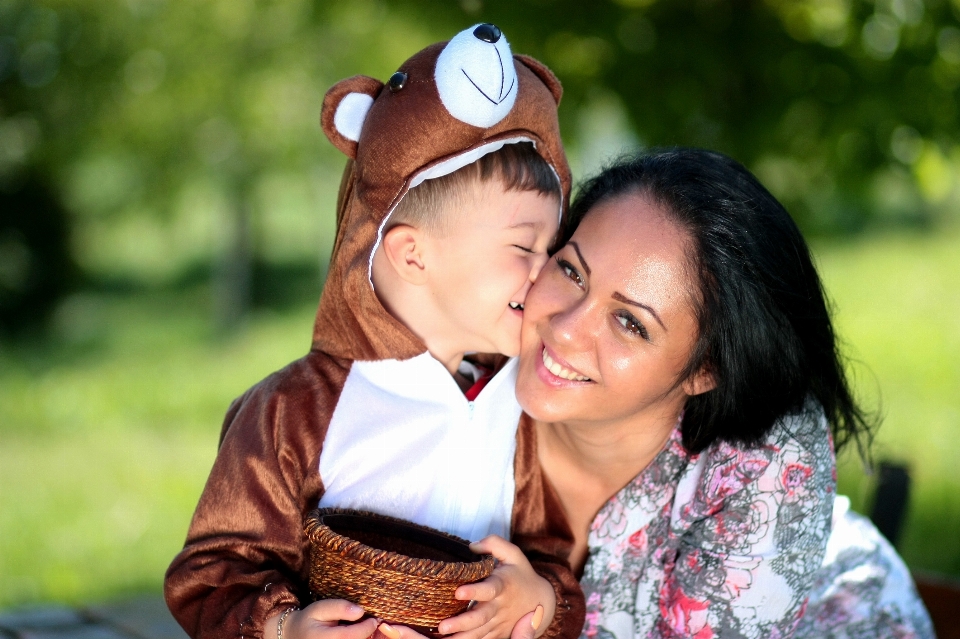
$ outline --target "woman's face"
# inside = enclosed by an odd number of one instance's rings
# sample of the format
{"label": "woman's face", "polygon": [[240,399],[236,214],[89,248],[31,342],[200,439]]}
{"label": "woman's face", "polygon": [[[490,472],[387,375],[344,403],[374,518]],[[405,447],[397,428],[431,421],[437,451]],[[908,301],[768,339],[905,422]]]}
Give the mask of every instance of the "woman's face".
{"label": "woman's face", "polygon": [[688,266],[689,236],[643,195],[627,194],[599,203],[585,218],[570,241],[541,272],[525,303],[517,397],[530,416],[545,422],[614,422],[644,417],[676,419],[687,397],[713,387],[709,375],[699,374],[679,385],[677,381],[688,361],[698,334],[692,301],[697,293]]}

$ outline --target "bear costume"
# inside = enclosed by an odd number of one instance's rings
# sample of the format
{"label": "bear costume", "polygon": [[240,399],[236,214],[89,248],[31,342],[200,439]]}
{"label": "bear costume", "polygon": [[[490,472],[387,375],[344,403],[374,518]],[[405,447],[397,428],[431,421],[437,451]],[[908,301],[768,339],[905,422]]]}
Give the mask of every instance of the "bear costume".
{"label": "bear costume", "polygon": [[512,54],[504,37],[494,25],[478,25],[414,55],[385,83],[359,75],[336,84],[324,98],[320,123],[330,141],[348,156],[337,205],[337,234],[315,324],[311,352],[252,387],[231,405],[224,420],[219,451],[189,528],[186,544],[168,569],[163,590],[173,615],[193,639],[262,638],[265,620],[290,607],[307,605],[308,543],[302,528],[304,516],[319,504],[376,511],[474,540],[493,532],[510,539],[526,553],[537,572],[552,584],[557,596],[557,612],[544,637],[578,638],[584,619],[583,595],[566,559],[573,542],[561,505],[540,471],[532,425],[522,414],[514,396],[515,360],[504,361],[473,402],[467,399],[443,365],[431,357],[422,341],[382,307],[371,284],[372,259],[390,214],[407,191],[423,181],[450,173],[507,144],[529,141],[556,173],[562,189],[561,214],[569,197],[571,179],[556,121],[561,85],[546,67],[532,58]]}

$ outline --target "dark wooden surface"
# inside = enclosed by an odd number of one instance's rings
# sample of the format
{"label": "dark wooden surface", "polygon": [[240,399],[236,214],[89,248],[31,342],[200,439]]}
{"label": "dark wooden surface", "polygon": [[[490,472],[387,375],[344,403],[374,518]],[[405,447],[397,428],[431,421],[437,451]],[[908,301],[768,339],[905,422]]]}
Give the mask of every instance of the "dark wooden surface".
{"label": "dark wooden surface", "polygon": [[[173,618],[159,595],[146,595],[112,603],[74,608],[58,605],[31,606],[0,612],[0,639],[189,639]],[[916,574],[915,578],[918,589],[932,617],[938,639],[960,639],[960,581],[927,574]]]}
{"label": "dark wooden surface", "polygon": [[169,613],[163,600],[159,595],[147,595],[112,603],[75,608],[58,605],[43,605],[18,608],[0,613],[0,638],[5,639],[189,639]]}
{"label": "dark wooden surface", "polygon": [[931,616],[938,639],[960,639],[960,581],[927,574],[915,574],[914,578],[919,592]]}

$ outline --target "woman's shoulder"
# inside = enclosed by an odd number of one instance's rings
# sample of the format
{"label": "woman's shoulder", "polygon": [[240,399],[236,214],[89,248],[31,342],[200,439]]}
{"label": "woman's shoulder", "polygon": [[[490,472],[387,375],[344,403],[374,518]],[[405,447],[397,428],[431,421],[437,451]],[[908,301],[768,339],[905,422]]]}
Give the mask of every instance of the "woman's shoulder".
{"label": "woman's shoulder", "polygon": [[823,409],[819,403],[811,399],[797,412],[785,415],[776,421],[761,446],[777,448],[798,448],[819,455],[824,455],[824,459],[833,460],[833,444],[830,425]]}
{"label": "woman's shoulder", "polygon": [[781,503],[785,501],[816,501],[835,492],[835,464],[829,426],[822,408],[810,402],[803,410],[779,419],[761,443],[750,446],[718,440],[698,455],[692,456],[690,469],[681,480],[677,495],[678,509],[674,512],[683,518],[700,518],[724,510],[735,510],[741,507],[753,508],[758,501]]}
{"label": "woman's shoulder", "polygon": [[751,444],[717,440],[701,453],[702,464],[707,467],[728,465],[732,463],[747,463],[753,460],[753,466],[762,465],[790,463],[798,457],[808,458],[818,464],[832,468],[834,464],[833,444],[829,425],[824,412],[818,403],[810,401],[799,411],[783,416],[776,421],[767,434],[759,443]]}

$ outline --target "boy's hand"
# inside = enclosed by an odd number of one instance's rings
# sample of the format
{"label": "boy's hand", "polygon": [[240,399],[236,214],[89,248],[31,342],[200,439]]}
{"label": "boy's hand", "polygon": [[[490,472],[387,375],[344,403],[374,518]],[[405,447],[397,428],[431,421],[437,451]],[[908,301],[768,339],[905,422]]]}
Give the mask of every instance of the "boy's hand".
{"label": "boy's hand", "polygon": [[[341,621],[356,621],[364,615],[364,608],[344,600],[319,600],[299,611],[290,612],[284,620],[282,632],[283,639],[368,639],[376,631],[378,623],[376,619],[370,618],[358,623],[339,625]],[[264,639],[277,639],[277,625],[281,615],[275,615],[265,622]]]}
{"label": "boy's hand", "polygon": [[[533,632],[531,637],[538,637],[552,622],[556,607],[556,595],[550,583],[535,572],[527,559],[518,547],[493,534],[470,546],[475,553],[491,553],[499,562],[492,575],[483,581],[459,587],[455,593],[456,599],[477,601],[473,608],[457,616],[442,621],[437,628],[441,634],[457,633],[451,639],[504,639],[514,634],[520,639],[525,632],[522,623],[517,622],[527,615]],[[542,606],[542,613],[537,610],[538,606]]]}

